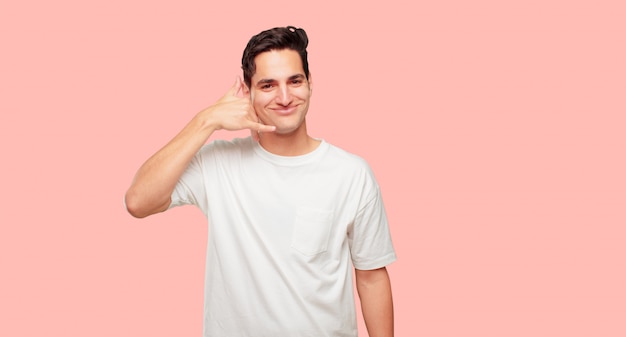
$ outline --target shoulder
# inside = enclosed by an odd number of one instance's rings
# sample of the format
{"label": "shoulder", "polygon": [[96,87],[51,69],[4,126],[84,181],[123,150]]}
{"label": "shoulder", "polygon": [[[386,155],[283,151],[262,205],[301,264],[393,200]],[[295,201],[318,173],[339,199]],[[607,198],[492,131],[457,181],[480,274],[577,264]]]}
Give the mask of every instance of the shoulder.
{"label": "shoulder", "polygon": [[242,161],[242,158],[249,157],[249,155],[245,155],[252,152],[252,142],[251,138],[236,138],[231,140],[216,139],[211,141],[203,146],[195,155],[191,163],[193,165],[198,165],[206,168],[214,166],[234,165]]}
{"label": "shoulder", "polygon": [[329,158],[336,164],[344,165],[348,168],[352,170],[361,170],[371,172],[370,166],[366,160],[360,156],[337,146],[328,143],[329,148],[328,151]]}
{"label": "shoulder", "polygon": [[211,156],[216,156],[224,155],[222,156],[240,155],[245,152],[251,151],[252,147],[252,140],[249,136],[248,138],[237,138],[230,140],[219,139],[213,140],[202,147],[196,156],[202,157]]}
{"label": "shoulder", "polygon": [[342,174],[347,179],[354,182],[357,181],[373,188],[377,188],[377,184],[373,170],[367,161],[362,157],[337,146],[329,144],[329,148],[327,152],[327,158],[326,165],[331,166],[333,171],[337,174]]}

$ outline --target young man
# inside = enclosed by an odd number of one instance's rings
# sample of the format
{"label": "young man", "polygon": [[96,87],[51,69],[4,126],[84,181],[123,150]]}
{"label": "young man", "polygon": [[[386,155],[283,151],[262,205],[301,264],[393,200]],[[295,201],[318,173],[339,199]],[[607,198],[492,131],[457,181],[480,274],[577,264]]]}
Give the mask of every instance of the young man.
{"label": "young man", "polygon": [[[371,337],[393,336],[393,314],[390,282],[385,266],[396,259],[379,188],[368,165],[360,158],[307,134],[306,120],[312,89],[306,50],[308,39],[304,30],[291,27],[269,29],[251,38],[243,54],[242,63],[245,84],[239,79],[221,99],[196,115],[180,133],[142,165],[125,196],[126,207],[133,216],[141,218],[179,205],[190,204],[198,206],[208,218],[209,232],[206,262],[204,336],[252,336],[256,337],[301,336],[357,336],[357,328],[352,283],[352,265],[355,269],[357,288],[367,329]],[[206,144],[213,132],[220,129],[233,130],[251,129],[253,137],[229,141],[214,140]]]}

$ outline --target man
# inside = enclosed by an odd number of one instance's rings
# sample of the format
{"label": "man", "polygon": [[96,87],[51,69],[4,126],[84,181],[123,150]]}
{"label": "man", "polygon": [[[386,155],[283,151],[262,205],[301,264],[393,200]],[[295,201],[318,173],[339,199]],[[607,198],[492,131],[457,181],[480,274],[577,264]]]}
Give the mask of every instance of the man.
{"label": "man", "polygon": [[[125,196],[126,207],[133,216],[141,218],[179,205],[190,204],[198,206],[208,218],[209,232],[206,262],[204,336],[269,336],[357,336],[357,328],[352,285],[352,264],[355,269],[356,283],[366,326],[371,337],[393,336],[393,314],[390,282],[385,266],[396,259],[379,188],[368,165],[360,158],[307,134],[306,120],[312,89],[307,57],[308,38],[304,30],[292,27],[269,29],[251,38],[243,54],[244,83],[239,79],[221,99],[196,115],[177,136],[142,165]],[[220,129],[231,130],[251,129],[253,136],[243,139],[208,141],[213,132]]]}

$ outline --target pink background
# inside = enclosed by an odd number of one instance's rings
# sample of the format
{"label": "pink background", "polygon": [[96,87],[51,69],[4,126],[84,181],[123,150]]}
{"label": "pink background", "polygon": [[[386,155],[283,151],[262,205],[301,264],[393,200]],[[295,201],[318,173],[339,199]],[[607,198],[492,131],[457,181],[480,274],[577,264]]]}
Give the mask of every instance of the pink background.
{"label": "pink background", "polygon": [[312,134],[367,158],[382,186],[399,260],[389,268],[394,290],[397,336],[626,336],[626,117],[626,10],[620,1],[384,1],[369,5],[362,1],[224,1],[220,4],[206,1],[3,1],[0,7],[0,154],[2,161],[0,204],[0,336],[200,336],[206,223],[197,208],[182,208],[140,221],[127,215],[121,199],[139,165],[173,136],[197,112],[224,94],[239,73],[240,55],[250,35],[281,24],[304,27],[310,35],[310,60],[315,86],[309,121]]}

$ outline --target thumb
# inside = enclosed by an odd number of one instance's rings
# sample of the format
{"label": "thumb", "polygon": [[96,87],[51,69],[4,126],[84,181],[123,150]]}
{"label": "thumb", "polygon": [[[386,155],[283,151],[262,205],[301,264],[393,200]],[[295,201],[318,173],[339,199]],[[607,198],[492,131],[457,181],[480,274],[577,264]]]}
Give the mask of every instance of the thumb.
{"label": "thumb", "polygon": [[226,95],[229,96],[237,96],[237,95],[241,90],[242,85],[240,77],[236,77],[235,83],[233,85],[228,91]]}

